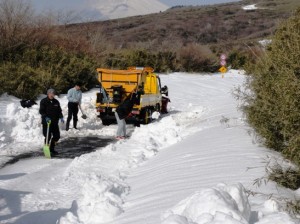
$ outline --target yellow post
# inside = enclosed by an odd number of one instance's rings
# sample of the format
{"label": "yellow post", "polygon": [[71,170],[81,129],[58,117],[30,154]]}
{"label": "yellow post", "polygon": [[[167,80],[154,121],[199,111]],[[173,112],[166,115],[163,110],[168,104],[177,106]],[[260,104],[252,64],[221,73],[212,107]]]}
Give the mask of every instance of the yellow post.
{"label": "yellow post", "polygon": [[224,78],[224,73],[228,72],[227,71],[227,68],[223,66],[218,70],[222,73],[222,78]]}

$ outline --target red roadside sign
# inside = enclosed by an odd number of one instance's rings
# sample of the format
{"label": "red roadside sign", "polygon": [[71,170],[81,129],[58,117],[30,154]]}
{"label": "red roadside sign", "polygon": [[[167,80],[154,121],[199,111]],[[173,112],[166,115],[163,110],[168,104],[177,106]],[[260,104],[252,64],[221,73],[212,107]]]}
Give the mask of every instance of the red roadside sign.
{"label": "red roadside sign", "polygon": [[221,60],[220,64],[221,66],[225,66],[227,64],[226,61],[227,60]]}
{"label": "red roadside sign", "polygon": [[224,54],[221,54],[220,59],[222,60],[226,60],[227,58],[228,57]]}

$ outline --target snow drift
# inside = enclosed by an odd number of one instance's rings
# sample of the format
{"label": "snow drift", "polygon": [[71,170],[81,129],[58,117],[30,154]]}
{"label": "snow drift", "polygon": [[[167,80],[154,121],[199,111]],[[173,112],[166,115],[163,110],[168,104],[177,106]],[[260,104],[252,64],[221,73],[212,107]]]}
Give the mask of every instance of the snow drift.
{"label": "snow drift", "polygon": [[250,218],[251,211],[247,196],[244,187],[240,184],[232,186],[228,186],[224,184],[220,184],[214,188],[203,189],[202,191],[196,193],[190,197],[182,201],[177,205],[173,208],[166,212],[163,216],[163,220],[162,224],[209,224],[225,223],[240,224],[247,224]]}

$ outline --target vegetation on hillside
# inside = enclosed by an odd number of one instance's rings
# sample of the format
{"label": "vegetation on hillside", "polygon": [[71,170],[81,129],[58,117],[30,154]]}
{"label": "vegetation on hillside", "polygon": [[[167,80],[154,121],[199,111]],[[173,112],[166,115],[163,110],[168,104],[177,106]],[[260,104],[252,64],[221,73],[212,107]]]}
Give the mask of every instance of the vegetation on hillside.
{"label": "vegetation on hillside", "polygon": [[270,4],[268,9],[249,11],[242,10],[242,5],[248,4],[249,0],[234,3],[197,7],[174,7],[162,13],[106,21],[72,24],[68,17],[63,25],[55,25],[55,21],[63,21],[50,15],[36,16],[27,0],[0,0],[0,80],[2,84],[0,88],[0,93],[7,92],[21,98],[33,98],[50,87],[55,87],[59,93],[64,92],[79,79],[85,83],[87,89],[95,84],[94,72],[96,67],[102,67],[123,69],[129,66],[152,66],[156,72],[172,72],[176,71],[199,72],[216,72],[219,67],[219,55],[225,52],[228,56],[228,64],[233,68],[243,68],[247,63],[255,61],[262,52],[262,48],[257,41],[269,37],[273,32],[278,22],[291,14],[290,6],[294,0],[285,0],[288,5],[276,0],[263,0],[258,2],[259,5]]}
{"label": "vegetation on hillside", "polygon": [[43,17],[35,17],[31,7],[29,3],[21,0],[0,0],[0,94],[6,92],[21,98],[26,98],[33,99],[41,93],[45,93],[48,88],[55,87],[58,93],[64,92],[73,85],[76,81],[80,80],[84,82],[86,89],[94,86],[95,81],[94,77],[95,61],[88,57],[83,50],[75,48],[77,44],[78,40],[71,39],[59,33],[49,18]]}
{"label": "vegetation on hillside", "polygon": [[[281,25],[277,30],[265,54],[254,64],[247,69],[250,75],[246,84],[247,89],[244,96],[245,103],[244,108],[249,123],[261,137],[266,146],[280,152],[286,157],[298,165],[300,165],[300,77],[300,67],[299,63],[300,53],[300,7],[295,14]],[[287,184],[292,185],[296,189],[300,187],[300,170],[293,172],[289,172],[281,171],[282,175],[286,175],[291,180],[290,176],[294,177],[294,182],[290,181],[286,181]],[[282,179],[273,174],[274,180]]]}
{"label": "vegetation on hillside", "polygon": [[142,16],[95,22],[75,24],[70,24],[60,28],[71,36],[80,36],[91,44],[90,52],[94,55],[101,66],[115,68],[125,68],[129,65],[144,66],[152,66],[158,72],[178,71],[199,72],[215,72],[219,67],[219,55],[225,52],[228,56],[228,64],[235,68],[243,68],[248,61],[254,61],[257,55],[261,55],[261,47],[257,40],[269,38],[273,33],[278,23],[291,15],[291,8],[299,3],[289,0],[280,1],[276,0],[262,0],[257,2],[262,9],[246,11],[242,9],[243,5],[250,4],[256,1],[245,0],[240,2],[208,6],[184,6],[174,7],[164,12]]}

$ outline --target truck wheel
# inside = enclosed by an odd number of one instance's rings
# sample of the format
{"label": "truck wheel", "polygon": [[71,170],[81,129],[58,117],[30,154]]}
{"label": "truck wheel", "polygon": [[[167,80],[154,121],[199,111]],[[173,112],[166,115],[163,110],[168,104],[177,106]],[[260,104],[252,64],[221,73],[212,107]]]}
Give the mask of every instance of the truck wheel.
{"label": "truck wheel", "polygon": [[155,112],[156,111],[160,113],[161,112],[160,105],[161,104],[156,104],[155,108]]}
{"label": "truck wheel", "polygon": [[112,122],[108,119],[102,119],[102,124],[105,126],[109,126],[111,123]]}
{"label": "truck wheel", "polygon": [[152,121],[151,114],[152,116],[151,110],[147,108],[148,109],[143,109],[141,115],[141,124],[147,124],[151,122]]}

